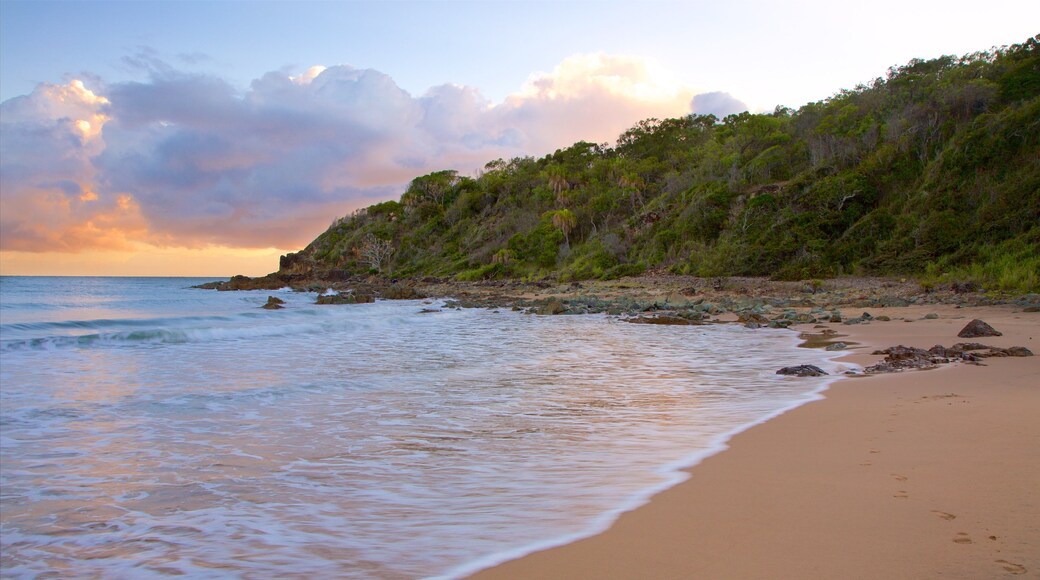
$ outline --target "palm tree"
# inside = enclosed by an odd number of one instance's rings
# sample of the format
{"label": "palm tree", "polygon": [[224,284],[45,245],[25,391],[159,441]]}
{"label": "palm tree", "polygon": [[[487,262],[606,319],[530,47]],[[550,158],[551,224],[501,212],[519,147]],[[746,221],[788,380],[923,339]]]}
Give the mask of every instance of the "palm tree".
{"label": "palm tree", "polygon": [[569,248],[569,233],[576,227],[577,221],[573,213],[567,209],[563,209],[552,212],[551,223],[560,230],[565,235],[565,243]]}
{"label": "palm tree", "polygon": [[566,175],[566,170],[563,166],[556,164],[552,164],[546,168],[545,173],[547,181],[557,198],[557,202],[562,204],[562,200],[560,195],[562,191],[569,189],[570,185]]}

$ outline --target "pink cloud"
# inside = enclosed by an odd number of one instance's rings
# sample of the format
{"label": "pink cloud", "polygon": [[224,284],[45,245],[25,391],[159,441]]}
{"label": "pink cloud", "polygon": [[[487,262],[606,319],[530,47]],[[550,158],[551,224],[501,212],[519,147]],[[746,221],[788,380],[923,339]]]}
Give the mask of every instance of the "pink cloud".
{"label": "pink cloud", "polygon": [[153,67],[148,81],[88,87],[77,81],[64,85],[41,84],[32,94],[1,103],[2,137],[2,242],[4,250],[43,251],[126,247],[135,243],[184,247],[299,248],[325,228],[332,218],[378,201],[397,197],[412,177],[448,167],[468,174],[494,158],[544,154],[579,140],[610,141],[641,118],[685,115],[693,94],[646,60],[588,54],[567,59],[551,72],[533,75],[519,92],[497,105],[488,102],[475,88],[444,84],[414,98],[383,73],[344,66],[314,67],[298,75],[269,72],[241,92],[219,78],[181,73],[170,66]]}

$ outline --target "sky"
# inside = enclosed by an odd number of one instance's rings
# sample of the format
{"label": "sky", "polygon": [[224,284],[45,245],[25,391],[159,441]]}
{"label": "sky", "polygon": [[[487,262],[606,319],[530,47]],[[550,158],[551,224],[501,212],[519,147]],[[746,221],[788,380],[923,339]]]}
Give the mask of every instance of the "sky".
{"label": "sky", "polygon": [[958,55],[1023,41],[1040,32],[1040,1],[877,1],[869,3],[728,0],[671,2],[531,1],[178,1],[0,0],[0,275],[261,275],[278,269],[278,255],[301,249],[339,216],[380,201],[398,198],[413,177],[450,167],[471,176],[491,159],[546,154],[580,140],[608,143],[641,119],[703,113],[764,112],[781,105],[796,108],[884,75],[887,68],[917,58]]}

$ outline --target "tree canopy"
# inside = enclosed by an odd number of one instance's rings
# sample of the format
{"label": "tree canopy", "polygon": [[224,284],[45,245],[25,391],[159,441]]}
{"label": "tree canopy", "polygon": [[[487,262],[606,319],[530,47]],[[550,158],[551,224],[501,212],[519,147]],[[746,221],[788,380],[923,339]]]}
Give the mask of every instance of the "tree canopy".
{"label": "tree canopy", "polygon": [[963,56],[911,61],[866,84],[794,110],[780,107],[768,114],[743,113],[719,119],[710,115],[643,120],[622,134],[614,145],[580,142],[540,158],[526,157],[488,162],[481,174],[467,178],[450,169],[415,178],[398,202],[384,202],[339,220],[301,252],[317,271],[365,272],[372,260],[359,259],[358,249],[382,239],[396,249],[378,266],[399,275],[433,275],[475,279],[500,277],[577,279],[615,277],[655,268],[696,275],[761,275],[792,279],[854,274],[909,274],[941,280],[974,280],[995,289],[1040,291],[1040,35],[1017,45]]}

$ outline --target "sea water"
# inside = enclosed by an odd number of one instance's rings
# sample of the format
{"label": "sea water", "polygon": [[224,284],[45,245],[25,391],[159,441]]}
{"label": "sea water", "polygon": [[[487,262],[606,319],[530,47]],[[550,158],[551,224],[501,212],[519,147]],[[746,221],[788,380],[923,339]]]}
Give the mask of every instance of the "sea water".
{"label": "sea water", "polygon": [[[441,299],[332,306],[315,306],[315,294],[283,291],[217,292],[190,288],[203,280],[168,278],[2,278],[0,282],[0,562],[4,577],[144,578],[178,574],[211,578],[415,578],[459,575],[534,550],[601,531],[621,513],[687,476],[680,470],[721,449],[730,435],[816,397],[829,380],[776,376],[778,366],[808,363],[839,370],[824,351],[799,349],[794,332],[727,325],[685,326],[634,325],[605,315],[535,317],[505,309],[452,309]],[[262,310],[269,294],[286,300],[285,310]]]}

